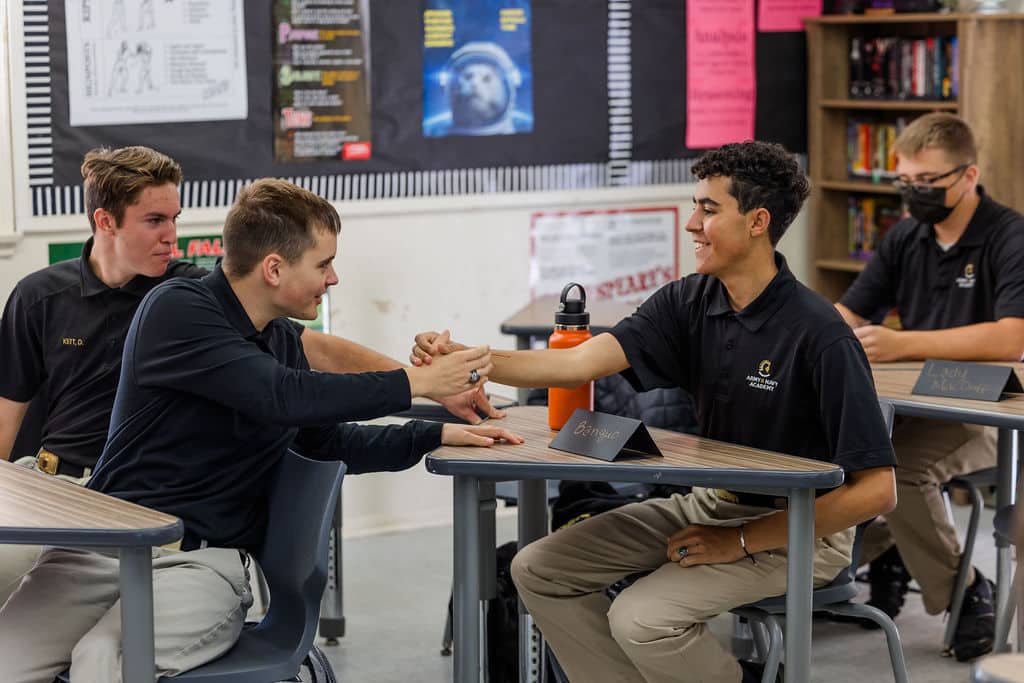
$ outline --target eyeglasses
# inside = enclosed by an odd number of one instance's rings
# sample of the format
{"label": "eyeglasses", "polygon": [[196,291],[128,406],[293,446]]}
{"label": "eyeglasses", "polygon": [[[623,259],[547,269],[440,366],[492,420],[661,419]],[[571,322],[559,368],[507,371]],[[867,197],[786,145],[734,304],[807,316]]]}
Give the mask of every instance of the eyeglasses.
{"label": "eyeglasses", "polygon": [[916,179],[912,179],[905,177],[900,177],[893,182],[893,185],[899,192],[913,187],[926,188],[932,188],[938,182],[959,172],[962,175],[971,164],[964,164],[954,168],[947,172],[939,175],[922,177]]}

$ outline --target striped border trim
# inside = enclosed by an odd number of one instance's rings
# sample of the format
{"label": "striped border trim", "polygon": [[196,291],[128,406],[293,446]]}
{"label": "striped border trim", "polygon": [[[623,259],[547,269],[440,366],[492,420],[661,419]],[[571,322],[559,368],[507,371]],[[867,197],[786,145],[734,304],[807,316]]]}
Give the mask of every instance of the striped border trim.
{"label": "striped border trim", "polygon": [[[621,176],[613,177],[610,165],[605,163],[455,170],[308,176],[293,176],[286,179],[331,201],[375,200],[403,198],[565,190],[696,183],[691,169],[697,158],[653,161],[628,161]],[[213,208],[230,206],[239,189],[253,179],[225,180],[186,181],[179,187],[183,208]],[[81,186],[33,187],[33,214],[39,216],[83,214],[84,200]],[[806,171],[807,155],[798,155],[799,164]]]}
{"label": "striped border trim", "polygon": [[27,122],[28,164],[29,187],[52,186],[54,177],[50,49],[48,0],[23,0],[24,46]]}
{"label": "striped border trim", "polygon": [[609,117],[608,170],[611,185],[629,185],[633,140],[632,97],[631,92],[631,0],[608,0],[607,76]]}

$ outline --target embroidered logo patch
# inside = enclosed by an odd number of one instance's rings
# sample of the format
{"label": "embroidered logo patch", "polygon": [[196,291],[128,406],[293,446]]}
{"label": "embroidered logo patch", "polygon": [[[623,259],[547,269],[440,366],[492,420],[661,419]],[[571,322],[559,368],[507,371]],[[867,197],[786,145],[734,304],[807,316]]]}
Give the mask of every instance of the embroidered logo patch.
{"label": "embroidered logo patch", "polygon": [[963,275],[956,278],[956,282],[959,288],[970,289],[974,287],[976,279],[975,276],[975,268],[973,263],[969,262],[965,266]]}
{"label": "embroidered logo patch", "polygon": [[780,383],[776,380],[771,379],[772,363],[770,359],[763,359],[758,365],[757,374],[749,374],[746,378],[750,387],[756,389],[773,393]]}

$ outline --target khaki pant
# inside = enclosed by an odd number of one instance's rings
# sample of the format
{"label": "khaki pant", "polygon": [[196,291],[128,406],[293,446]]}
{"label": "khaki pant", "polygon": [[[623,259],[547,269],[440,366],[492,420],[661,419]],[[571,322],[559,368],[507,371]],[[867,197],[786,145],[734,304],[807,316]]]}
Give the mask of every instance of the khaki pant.
{"label": "khaki pant", "polygon": [[[522,599],[572,682],[650,682],[735,683],[741,680],[741,668],[707,631],[705,622],[729,609],[786,592],[786,550],[756,554],[757,565],[744,558],[733,563],[687,567],[666,560],[667,537],[690,524],[733,526],[775,511],[720,501],[711,490],[697,488],[692,494],[632,504],[607,512],[561,530],[522,549],[512,561],[512,576]],[[815,541],[814,585],[824,585],[850,564],[854,529]],[[627,575],[652,570],[610,602],[603,589]]]}
{"label": "khaki pant", "polygon": [[[0,610],[0,681],[7,683],[49,683],[70,664],[71,683],[119,683],[121,679],[121,625],[117,558],[103,553],[47,547],[15,593]],[[157,548],[153,550],[153,578],[156,675],[172,676],[211,661],[231,648],[240,634],[246,609],[252,604],[246,568],[237,549],[210,548],[189,552],[171,551]]]}
{"label": "khaki pant", "polygon": [[[938,614],[948,608],[960,559],[960,551],[955,528],[950,522],[941,494],[941,486],[955,476],[996,466],[996,428],[917,418],[898,418],[893,433],[893,442],[898,463],[895,473],[897,483],[898,503],[896,509],[885,516],[884,523],[873,524],[865,533],[863,559],[867,562],[878,556],[894,543],[911,575],[920,584],[923,604],[928,614]],[[974,580],[973,569],[968,578],[968,585]]]}
{"label": "khaki pant", "polygon": [[[35,563],[41,550],[41,546],[25,545],[0,545],[0,607],[4,604],[21,582],[22,578],[32,567]],[[86,469],[82,478],[77,478],[61,474],[53,476],[81,486],[87,485],[91,475],[91,469]],[[39,471],[36,465],[36,456],[28,456],[16,460],[15,464]]]}

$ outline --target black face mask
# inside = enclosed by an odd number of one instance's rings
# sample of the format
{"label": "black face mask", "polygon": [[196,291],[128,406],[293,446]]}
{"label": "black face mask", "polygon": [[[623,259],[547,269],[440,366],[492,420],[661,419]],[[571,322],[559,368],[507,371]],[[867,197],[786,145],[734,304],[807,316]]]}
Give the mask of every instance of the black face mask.
{"label": "black face mask", "polygon": [[945,195],[948,188],[944,187],[921,185],[905,185],[901,190],[901,194],[911,216],[922,223],[933,224],[945,222],[966,194],[966,189],[952,206],[948,207],[945,204]]}

